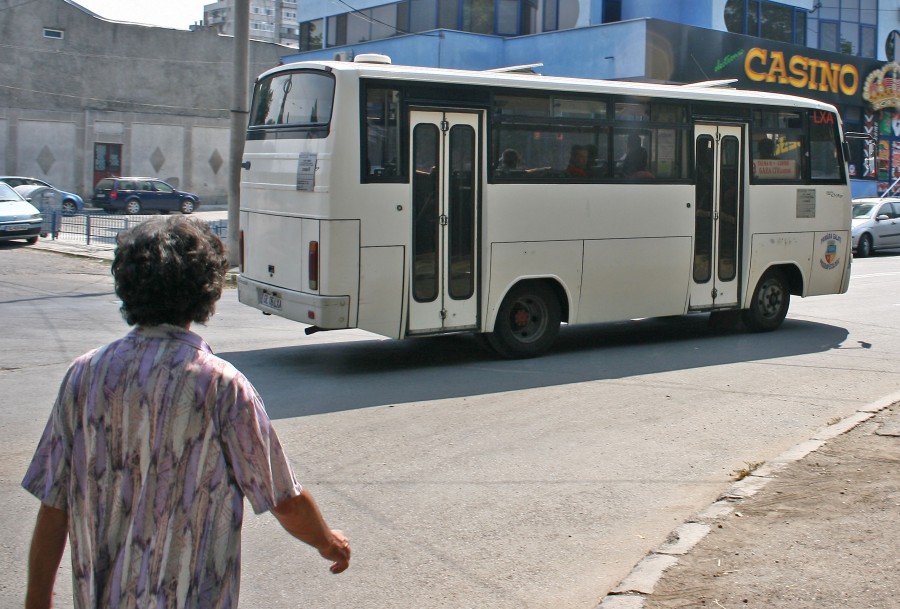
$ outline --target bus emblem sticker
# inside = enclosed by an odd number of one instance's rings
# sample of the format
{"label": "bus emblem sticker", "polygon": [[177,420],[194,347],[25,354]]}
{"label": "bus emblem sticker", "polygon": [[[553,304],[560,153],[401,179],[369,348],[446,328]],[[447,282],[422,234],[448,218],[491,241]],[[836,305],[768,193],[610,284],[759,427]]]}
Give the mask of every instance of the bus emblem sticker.
{"label": "bus emblem sticker", "polygon": [[298,155],[297,178],[296,187],[298,191],[313,191],[315,187],[315,172],[317,156],[315,153],[301,153]]}
{"label": "bus emblem sticker", "polygon": [[825,253],[823,258],[820,258],[820,264],[823,269],[829,270],[838,266],[840,262],[838,251],[838,247],[842,240],[842,236],[832,233],[828,233],[821,238],[820,243],[825,245]]}

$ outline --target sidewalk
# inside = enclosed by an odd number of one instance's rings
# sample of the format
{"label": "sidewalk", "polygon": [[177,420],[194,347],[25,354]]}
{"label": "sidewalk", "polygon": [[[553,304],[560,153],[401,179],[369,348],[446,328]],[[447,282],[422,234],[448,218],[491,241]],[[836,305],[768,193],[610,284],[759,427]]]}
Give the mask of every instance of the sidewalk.
{"label": "sidewalk", "polygon": [[37,242],[31,248],[51,251],[76,256],[102,259],[111,261],[113,258],[115,245],[88,245],[76,241],[58,240],[54,240],[47,237],[39,238]]}
{"label": "sidewalk", "polygon": [[[114,256],[115,249],[115,245],[88,245],[75,241],[57,240],[53,240],[49,238],[40,238],[37,243],[31,246],[32,248],[55,252],[68,255],[91,258],[102,260],[112,261]],[[232,267],[226,274],[226,287],[236,287],[239,271],[239,267]]]}
{"label": "sidewalk", "polygon": [[716,503],[674,531],[667,542],[646,557],[600,604],[598,609],[674,609],[693,608],[734,609],[900,609],[900,397],[899,391],[832,425],[733,485]]}

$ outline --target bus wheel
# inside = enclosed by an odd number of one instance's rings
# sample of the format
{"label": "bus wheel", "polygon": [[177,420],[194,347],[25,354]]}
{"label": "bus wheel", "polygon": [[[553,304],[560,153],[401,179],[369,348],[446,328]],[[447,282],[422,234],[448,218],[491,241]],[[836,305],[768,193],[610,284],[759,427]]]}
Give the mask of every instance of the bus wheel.
{"label": "bus wheel", "polygon": [[784,274],[777,270],[770,270],[763,275],[756,287],[750,304],[750,308],[742,311],[742,319],[746,327],[753,332],[764,332],[771,331],[779,327],[787,314],[790,302],[790,292]]}
{"label": "bus wheel", "polygon": [[555,294],[547,287],[540,283],[533,282],[518,285],[509,292],[500,307],[493,332],[486,336],[490,345],[497,353],[506,358],[525,358],[538,356],[548,350],[558,336],[561,317],[560,306]]}

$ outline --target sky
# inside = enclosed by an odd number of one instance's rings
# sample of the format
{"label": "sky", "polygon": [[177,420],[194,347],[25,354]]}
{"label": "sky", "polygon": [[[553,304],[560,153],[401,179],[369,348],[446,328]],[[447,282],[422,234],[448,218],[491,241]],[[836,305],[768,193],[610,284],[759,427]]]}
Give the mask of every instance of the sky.
{"label": "sky", "polygon": [[120,21],[124,21],[187,30],[191,24],[203,20],[203,8],[205,4],[210,4],[215,0],[72,0],[78,4],[104,18]]}

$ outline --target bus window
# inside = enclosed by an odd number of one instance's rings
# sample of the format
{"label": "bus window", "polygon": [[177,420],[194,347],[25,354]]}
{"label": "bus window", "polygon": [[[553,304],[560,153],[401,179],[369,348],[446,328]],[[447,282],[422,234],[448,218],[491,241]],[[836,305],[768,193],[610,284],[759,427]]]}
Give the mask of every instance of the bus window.
{"label": "bus window", "polygon": [[311,126],[326,125],[330,124],[334,92],[334,80],[330,75],[310,71],[281,73],[260,81],[255,92],[253,106],[251,110],[249,127],[251,131],[256,127],[290,126]]}
{"label": "bus window", "polygon": [[837,121],[834,114],[813,110],[810,122],[810,159],[811,179],[816,180],[837,180],[841,178],[842,166],[838,141]]}
{"label": "bus window", "polygon": [[438,227],[440,191],[441,186],[438,163],[439,157],[440,134],[438,128],[431,124],[420,124],[415,127],[413,134],[413,159],[414,165],[412,189],[413,197],[414,230],[413,235],[413,271],[412,286],[414,298],[420,302],[431,302],[438,296]]}
{"label": "bus window", "polygon": [[395,178],[401,175],[399,164],[401,144],[401,137],[399,120],[400,112],[400,95],[398,90],[370,88],[366,94],[366,145],[364,174],[365,178]]}
{"label": "bus window", "polygon": [[751,150],[754,182],[782,182],[799,181],[801,177],[801,165],[803,146],[803,121],[799,111],[761,111],[754,111]]}

